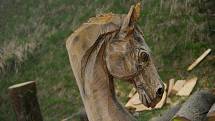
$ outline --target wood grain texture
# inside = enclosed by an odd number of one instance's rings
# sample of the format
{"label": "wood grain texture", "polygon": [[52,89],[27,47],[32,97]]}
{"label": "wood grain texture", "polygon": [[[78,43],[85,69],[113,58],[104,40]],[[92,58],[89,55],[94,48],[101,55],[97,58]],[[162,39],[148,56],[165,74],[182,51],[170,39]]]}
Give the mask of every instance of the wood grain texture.
{"label": "wood grain texture", "polygon": [[158,74],[152,59],[149,48],[145,42],[143,33],[137,24],[136,24],[140,14],[140,3],[132,6],[127,14],[111,14],[113,13],[99,15],[88,20],[88,22],[84,23],[75,31],[69,37],[66,42],[66,46],[69,56],[71,66],[82,98],[89,121],[137,121],[118,101],[116,97],[114,83],[114,78],[120,80],[126,81],[134,85],[141,100],[141,102],[149,107],[154,107],[161,99],[164,92],[164,86]]}

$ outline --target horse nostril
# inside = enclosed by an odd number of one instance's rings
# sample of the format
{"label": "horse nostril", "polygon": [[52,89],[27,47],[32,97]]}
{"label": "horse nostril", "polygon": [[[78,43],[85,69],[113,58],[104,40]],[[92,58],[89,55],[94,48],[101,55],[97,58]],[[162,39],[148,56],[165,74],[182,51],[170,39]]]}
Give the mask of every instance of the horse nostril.
{"label": "horse nostril", "polygon": [[164,92],[164,88],[162,87],[158,88],[158,89],[156,93],[157,96],[161,97],[162,96]]}

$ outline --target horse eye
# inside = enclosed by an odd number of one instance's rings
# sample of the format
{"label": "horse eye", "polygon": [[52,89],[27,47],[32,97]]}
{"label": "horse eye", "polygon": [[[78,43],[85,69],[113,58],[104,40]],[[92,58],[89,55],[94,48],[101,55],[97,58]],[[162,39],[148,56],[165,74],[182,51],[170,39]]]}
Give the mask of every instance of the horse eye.
{"label": "horse eye", "polygon": [[141,62],[147,62],[149,58],[149,55],[145,52],[141,52],[139,56]]}

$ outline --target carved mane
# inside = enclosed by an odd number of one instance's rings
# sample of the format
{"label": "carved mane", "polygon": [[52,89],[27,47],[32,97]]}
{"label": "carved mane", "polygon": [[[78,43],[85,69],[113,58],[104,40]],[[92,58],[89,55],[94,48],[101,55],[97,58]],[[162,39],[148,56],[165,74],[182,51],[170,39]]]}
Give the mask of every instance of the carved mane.
{"label": "carved mane", "polygon": [[[97,55],[101,48],[101,47],[106,40],[107,42],[106,36],[110,35],[112,36],[108,39],[112,39],[113,35],[117,33],[119,31],[123,21],[125,15],[120,14],[116,14],[108,13],[110,14],[105,14],[94,17],[89,19],[88,22],[82,24],[68,39],[66,45],[68,50],[69,50],[75,55],[69,55],[73,62],[74,60],[78,61],[76,62],[77,70],[80,69],[81,71],[82,72],[78,72],[78,77],[81,81],[83,86],[84,84],[85,72],[86,65],[87,67],[88,60],[92,55],[91,54],[92,52],[97,51]],[[82,87],[82,90],[84,94],[85,92],[84,87]],[[94,54],[95,58],[98,56]]]}

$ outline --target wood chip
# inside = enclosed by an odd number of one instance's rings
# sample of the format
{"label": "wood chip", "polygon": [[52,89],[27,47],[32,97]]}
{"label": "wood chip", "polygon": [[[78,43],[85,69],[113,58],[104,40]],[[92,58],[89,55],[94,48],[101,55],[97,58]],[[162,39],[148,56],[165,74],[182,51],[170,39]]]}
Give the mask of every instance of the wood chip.
{"label": "wood chip", "polygon": [[208,121],[215,121],[215,102],[212,107],[210,109],[207,115],[207,117]]}
{"label": "wood chip", "polygon": [[[142,104],[140,100],[139,99],[139,94],[137,93],[132,97],[131,98],[127,103],[125,106],[126,108],[130,108],[134,109],[133,108],[137,110],[134,110],[138,112],[141,111],[148,110],[152,110],[152,108],[148,108]],[[166,102],[167,94],[166,89],[167,87],[165,83],[165,90],[161,100],[155,107],[155,109],[161,108],[165,103]]]}
{"label": "wood chip", "polygon": [[175,79],[170,79],[169,82],[167,95],[168,97],[171,93],[172,89],[173,88]]}
{"label": "wood chip", "polygon": [[182,88],[180,89],[176,95],[181,96],[189,96],[191,93],[196,84],[197,80],[197,77],[193,77],[195,78],[192,78],[186,81],[186,82]]}
{"label": "wood chip", "polygon": [[131,100],[131,102],[134,106],[135,105],[141,104],[141,101],[139,99],[139,95],[140,94],[136,93]]}
{"label": "wood chip", "polygon": [[198,58],[188,67],[187,71],[190,71],[200,63],[211,51],[211,49],[208,49]]}
{"label": "wood chip", "polygon": [[133,87],[128,96],[130,98],[136,93],[136,89],[134,88]]}
{"label": "wood chip", "polygon": [[183,87],[186,82],[186,80],[177,80],[172,89],[173,92],[176,93]]}

